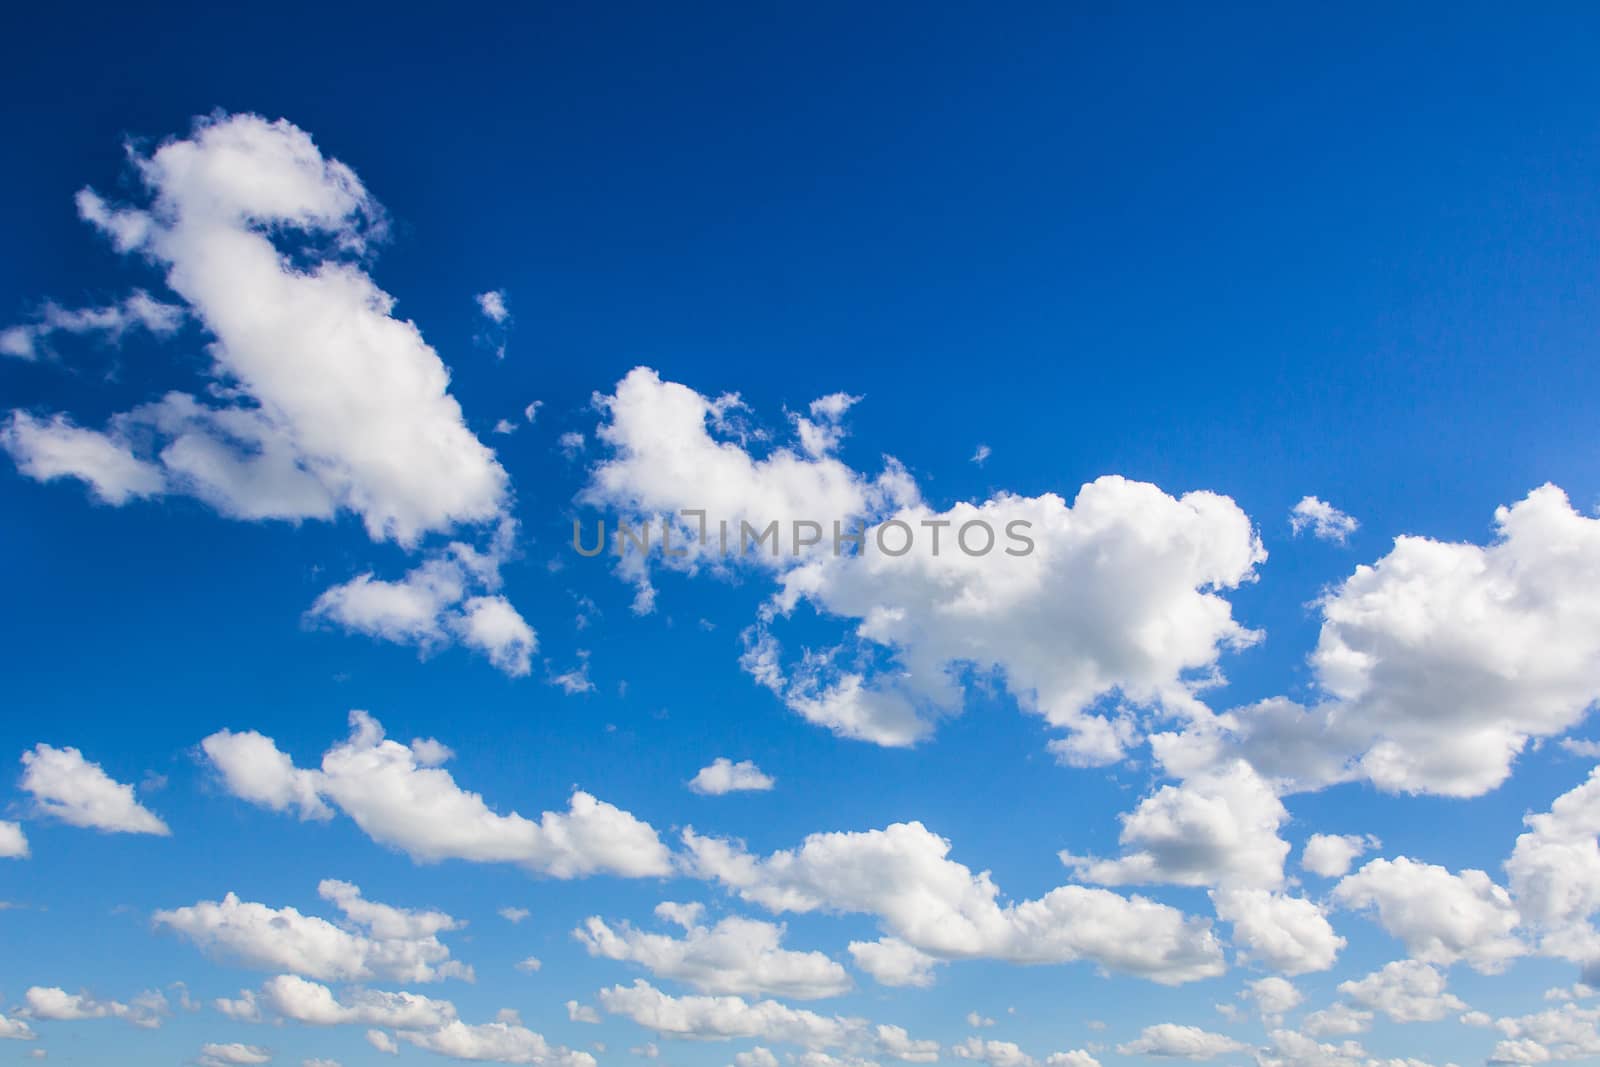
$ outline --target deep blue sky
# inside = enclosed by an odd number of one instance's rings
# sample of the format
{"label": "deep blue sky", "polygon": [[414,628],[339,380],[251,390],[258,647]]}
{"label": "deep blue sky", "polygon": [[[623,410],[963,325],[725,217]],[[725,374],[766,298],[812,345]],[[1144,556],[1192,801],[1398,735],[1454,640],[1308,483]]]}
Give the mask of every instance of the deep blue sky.
{"label": "deep blue sky", "polygon": [[[343,733],[346,710],[368,707],[399,737],[437,735],[457,750],[456,779],[505,808],[559,807],[575,783],[665,829],[694,823],[771,850],[815,832],[921,818],[1020,899],[1061,883],[1055,850],[1114,852],[1117,820],[1146,789],[1146,767],[1073,773],[1048,760],[1039,721],[985,697],[916,755],[845,743],[791,716],[737,669],[738,637],[766,588],[666,579],[659,615],[630,617],[627,588],[580,560],[553,574],[583,470],[553,447],[561,430],[593,431],[589,398],[642,362],[707,394],[737,390],[769,424],[826,392],[862,394],[843,455],[862,470],[898,456],[939,506],[995,491],[1065,494],[1104,472],[1232,496],[1257,523],[1271,555],[1260,583],[1234,593],[1235,614],[1269,640],[1227,660],[1227,703],[1303,691],[1318,622],[1306,604],[1402,533],[1484,542],[1495,509],[1552,480],[1586,513],[1600,500],[1593,429],[1600,325],[1600,12],[1574,3],[1527,13],[1459,5],[1316,10],[815,5],[357,9],[328,5],[33,7],[0,17],[0,325],[25,319],[42,301],[95,304],[160,276],[114,255],[76,219],[71,194],[84,185],[129,196],[121,141],[151,146],[213,110],[289,118],[356,171],[393,219],[371,271],[449,364],[466,419],[511,471],[527,542],[505,579],[555,671],[590,649],[597,694],[571,699],[535,678],[512,682],[459,649],[433,657],[301,625],[318,591],[375,563],[397,571],[403,554],[367,543],[355,522],[242,525],[180,500],[107,509],[71,485],[0,472],[0,576],[10,608],[0,642],[0,762],[40,742],[81,746],[123,781],[166,775],[149,800],[175,828],[163,843],[29,824],[35,858],[0,872],[0,897],[46,909],[0,913],[0,994],[43,983],[120,997],[182,977],[207,999],[255,982],[148,928],[148,912],[227,893],[315,910],[318,878],[347,877],[373,897],[470,917],[479,986],[446,992],[476,1019],[510,1003],[555,1041],[593,1041],[559,1006],[632,975],[585,956],[565,932],[590,912],[646,920],[654,901],[710,894],[703,886],[536,882],[511,869],[415,865],[368,842],[345,820],[310,828],[222,796],[191,758],[192,745],[222,726],[268,732],[305,765]],[[1006,1037],[1040,1054],[1092,1040],[1085,1018],[1143,1027],[1133,980],[975,963],[914,1001],[863,982],[849,1006],[957,1041],[963,1012],[1020,1010]],[[1501,792],[1480,802],[1382,801],[1352,786],[1290,804],[1303,829],[1362,832],[1381,808],[1387,851],[1495,871],[1529,810],[1576,784],[1587,765],[1543,751]],[[174,342],[76,347],[67,363],[0,364],[4,407],[71,411],[90,425],[194,377],[203,339],[192,327]],[[785,787],[709,811],[681,782],[717,754],[753,757]],[[1309,492],[1348,508],[1363,522],[1347,551],[1288,537],[1287,509]],[[210,1015],[176,1020],[120,1063],[174,1063],[208,1040],[250,1040]],[[472,293],[504,287],[516,316],[503,364],[480,344]],[[50,1041],[53,1062],[102,1062],[125,1032],[103,1022]],[[1163,994],[1165,1015],[1216,1026],[1210,1004],[1234,996],[1232,980]],[[1393,1028],[1393,1054],[1481,1057],[1484,1042]],[[872,923],[800,916],[790,936],[834,953]],[[1394,958],[1378,930],[1349,919],[1351,975]],[[552,917],[514,946],[493,908],[520,901]],[[343,1031],[322,1043],[348,1067],[388,1061]],[[540,422],[500,442],[488,430],[538,398]],[[599,633],[573,631],[574,597],[599,601]],[[612,1020],[610,1063],[647,1035]],[[1536,1011],[1502,991],[1482,994],[1485,1011]],[[1549,961],[1525,965],[1549,985],[1573,976]],[[691,1047],[681,1063],[721,1064],[721,1048]],[[281,1034],[284,1064],[320,1048]],[[1304,980],[1325,1004],[1342,972]],[[508,971],[530,952],[547,958],[539,976]],[[1475,975],[1451,987],[1477,1007]],[[0,802],[23,811],[3,772]],[[1153,894],[1192,905],[1194,890]]]}

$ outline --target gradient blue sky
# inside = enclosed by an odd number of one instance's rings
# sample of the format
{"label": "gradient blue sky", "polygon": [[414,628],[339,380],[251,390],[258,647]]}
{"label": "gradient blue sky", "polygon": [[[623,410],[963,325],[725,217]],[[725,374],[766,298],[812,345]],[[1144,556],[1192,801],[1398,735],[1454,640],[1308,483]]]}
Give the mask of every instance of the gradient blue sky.
{"label": "gradient blue sky", "polygon": [[[951,962],[928,988],[884,986],[854,967],[846,943],[880,936],[873,915],[774,914],[700,878],[539,877],[505,863],[416,863],[341,817],[310,823],[238,799],[196,746],[219,729],[260,731],[309,768],[365,708],[396,738],[434,737],[451,747],[454,780],[502,812],[561,811],[576,786],[649,823],[674,850],[685,826],[769,853],[817,834],[920,821],[1018,901],[1072,881],[1057,852],[1119,856],[1119,817],[1171,780],[1143,745],[1101,767],[1063,766],[1045,746],[1055,734],[993,678],[917,747],[891,748],[837,736],[797,714],[740,668],[741,635],[774,587],[763,571],[661,576],[655,612],[635,614],[630,584],[567,546],[576,499],[605,460],[594,402],[640,364],[707,397],[737,391],[770,448],[790,443],[789,414],[838,391],[854,396],[839,460],[869,474],[895,456],[936,510],[1002,493],[1065,497],[1104,474],[1232,498],[1270,554],[1225,600],[1262,642],[1216,656],[1228,684],[1198,694],[1216,712],[1283,694],[1310,706],[1327,696],[1308,662],[1324,618],[1315,601],[1406,535],[1490,545],[1495,510],[1553,482],[1585,517],[1600,503],[1593,439],[1600,272],[1600,18],[1579,4],[1516,14],[1484,5],[1320,10],[1153,8],[1127,12],[827,5],[758,10],[744,6],[401,10],[287,6],[12,10],[0,35],[0,119],[10,164],[0,174],[0,326],[34,323],[45,305],[106,306],[136,286],[178,304],[155,266],[112,251],[73,208],[80,187],[140,203],[122,143],[145,155],[210,113],[287,119],[355,172],[390,224],[363,267],[440,355],[465,422],[509,474],[518,533],[502,591],[539,636],[527,676],[511,677],[466,648],[419,649],[306,621],[320,593],[369,569],[394,579],[445,542],[375,543],[347,509],[334,522],[235,521],[183,493],[108,507],[72,478],[40,481],[0,463],[0,557],[7,561],[0,760],[46,745],[76,747],[170,825],[171,837],[101,832],[42,815],[15,771],[0,775],[0,816],[23,824],[31,855],[0,864],[0,1013],[25,1020],[30,986],[123,1001],[163,988],[174,1007],[156,1030],[113,1019],[30,1021],[38,1041],[0,1041],[0,1062],[193,1063],[209,1041],[264,1046],[281,1065],[321,1056],[351,1067],[389,1063],[356,1026],[256,1025],[223,1018],[211,1003],[270,977],[152,924],[152,913],[226,895],[338,919],[316,886],[335,877],[390,905],[441,910],[469,924],[444,938],[478,978],[417,988],[480,1023],[509,1007],[546,1038],[614,1065],[654,1039],[663,1065],[720,1067],[758,1041],[669,1041],[615,1012],[582,1024],[563,1005],[640,977],[678,997],[694,988],[587,952],[570,934],[590,914],[658,930],[650,909],[667,899],[787,925],[786,948],[827,953],[850,970],[853,991],[797,1007],[895,1024],[950,1049],[976,1032],[1045,1057],[1090,1048],[1104,1065],[1149,1062],[1115,1049],[1162,1022],[1196,1026],[1240,1043],[1213,1063],[1251,1064],[1270,1039],[1238,991],[1273,971],[1229,957],[1225,975],[1171,987],[1074,963]],[[1362,780],[1286,793],[1289,891],[1325,902],[1335,884],[1298,869],[1309,834],[1376,834],[1380,855],[1487,873],[1498,884],[1525,817],[1584,782],[1595,761],[1558,746],[1552,731],[1522,752],[1505,784],[1471,797],[1393,794]],[[0,358],[3,409],[63,413],[92,428],[171,389],[204,390],[208,329],[192,316],[172,337],[56,335],[38,359]],[[1449,992],[1497,1020],[1554,1009],[1543,991],[1576,982],[1582,961],[1531,952],[1498,976],[1449,966]],[[1480,1064],[1511,1031],[1459,1024],[1455,1009],[1435,1022],[1376,1020],[1358,1039],[1372,1056]],[[1328,904],[1344,948],[1335,967],[1293,977],[1305,999],[1285,1025],[1341,999],[1336,987],[1409,955],[1392,928]],[[778,783],[771,791],[698,796],[685,783],[716,757],[753,760]],[[1289,509],[1312,494],[1360,521],[1344,544],[1290,533]],[[1209,919],[1206,885],[1116,886]],[[802,611],[788,651],[851,627]],[[512,320],[487,324],[473,296],[503,290]],[[569,693],[551,680],[586,661],[592,691]],[[1570,595],[1593,603],[1597,569],[1577,567]],[[176,1006],[180,980],[200,1010]]]}

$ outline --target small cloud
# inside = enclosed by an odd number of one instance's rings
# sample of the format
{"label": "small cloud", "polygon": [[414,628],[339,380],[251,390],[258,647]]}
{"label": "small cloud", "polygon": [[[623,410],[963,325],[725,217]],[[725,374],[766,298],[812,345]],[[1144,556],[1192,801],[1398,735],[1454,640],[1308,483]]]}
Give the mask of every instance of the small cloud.
{"label": "small cloud", "polygon": [[476,295],[474,299],[483,315],[497,325],[503,325],[509,320],[510,316],[506,301],[506,292],[502,290],[493,290]]}
{"label": "small cloud", "polygon": [[565,1003],[570,1020],[577,1022],[597,1024],[601,1021],[598,1011],[594,1007],[581,1004],[575,1000],[570,1000]]}
{"label": "small cloud", "polygon": [[543,402],[538,400],[534,400],[524,408],[523,414],[526,422],[531,423],[535,422],[539,409],[543,406]]}
{"label": "small cloud", "polygon": [[1583,758],[1600,759],[1600,741],[1567,738],[1559,742],[1561,748],[1572,754]]}
{"label": "small cloud", "polygon": [[516,924],[520,923],[529,917],[531,913],[529,909],[517,907],[508,907],[499,908],[498,914],[507,921]]}
{"label": "small cloud", "polygon": [[515,432],[518,427],[516,424],[507,419],[503,418],[497,422],[493,428],[494,434],[509,435]]}
{"label": "small cloud", "polygon": [[989,445],[980,443],[969,460],[973,463],[982,466],[991,455],[992,451]]}
{"label": "small cloud", "polygon": [[585,448],[585,437],[581,432],[570,431],[560,435],[557,441],[557,445],[565,456],[569,459],[575,458]]}
{"label": "small cloud", "polygon": [[966,1017],[968,1025],[975,1028],[992,1027],[996,1025],[996,1020],[990,1017],[983,1016],[975,1011],[970,1011]]}
{"label": "small cloud", "polygon": [[589,651],[580,649],[578,653],[580,661],[578,666],[563,673],[550,675],[549,683],[560,688],[569,695],[593,692],[595,687],[588,674],[589,662]]}
{"label": "small cloud", "polygon": [[1343,544],[1359,525],[1356,519],[1314,496],[1306,496],[1291,510],[1290,521],[1292,532],[1297,536],[1308,529],[1316,539]]}
{"label": "small cloud", "polygon": [[735,763],[724,757],[719,757],[711,764],[701,769],[688,784],[691,791],[704,795],[720,795],[740,791],[768,791],[774,787],[775,779],[761,771],[753,761],[746,760]]}
{"label": "small cloud", "polygon": [[533,973],[542,970],[542,961],[536,957],[530,956],[520,961],[515,965],[516,969],[524,973]]}

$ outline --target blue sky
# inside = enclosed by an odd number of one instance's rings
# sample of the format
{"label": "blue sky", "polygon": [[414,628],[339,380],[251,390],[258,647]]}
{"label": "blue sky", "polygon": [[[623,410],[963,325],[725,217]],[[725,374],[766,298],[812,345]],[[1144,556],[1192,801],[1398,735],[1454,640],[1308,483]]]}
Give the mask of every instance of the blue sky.
{"label": "blue sky", "polygon": [[[1196,1062],[1264,1067],[1558,1062],[1600,1057],[1600,843],[1593,703],[1600,698],[1600,502],[1592,437],[1598,262],[1595,18],[1576,6],[1517,16],[1483,7],[1318,13],[807,8],[416,13],[277,8],[18,13],[0,45],[9,166],[0,177],[0,509],[10,615],[0,680],[0,931],[0,1062],[378,1065],[399,1060],[742,1067],[981,1062],[997,1067]],[[572,522],[635,522],[688,509],[784,529],[783,557],[582,558]],[[1037,549],[1026,557],[793,551],[792,522],[962,522],[1031,522]]]}

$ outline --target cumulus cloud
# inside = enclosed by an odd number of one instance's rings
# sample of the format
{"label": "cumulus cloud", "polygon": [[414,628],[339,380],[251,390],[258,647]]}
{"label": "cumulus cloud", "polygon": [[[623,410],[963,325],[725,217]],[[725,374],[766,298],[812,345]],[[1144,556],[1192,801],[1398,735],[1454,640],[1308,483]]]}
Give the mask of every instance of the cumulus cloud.
{"label": "cumulus cloud", "polygon": [[1232,924],[1232,940],[1242,959],[1290,975],[1327,970],[1335,964],[1338,954],[1347,943],[1345,938],[1336,934],[1321,905],[1309,899],[1258,889],[1220,889],[1211,894],[1218,918]]}
{"label": "cumulus cloud", "polygon": [[493,323],[499,325],[506,323],[510,317],[506,301],[506,295],[504,290],[492,290],[475,295],[474,299],[478,306],[481,313]]}
{"label": "cumulus cloud", "polygon": [[700,769],[689,783],[690,790],[703,795],[719,795],[739,791],[764,791],[773,789],[776,780],[762,772],[753,761],[745,760],[735,763],[725,757],[718,757],[709,765]]}
{"label": "cumulus cloud", "polygon": [[1591,965],[1600,964],[1600,935],[1590,919],[1600,908],[1600,768],[1595,768],[1584,782],[1556,799],[1549,811],[1527,815],[1525,821],[1529,829],[1518,837],[1512,853],[1505,865],[1509,886],[1523,919],[1530,925],[1543,952]]}
{"label": "cumulus cloud", "polygon": [[[1214,679],[1220,651],[1249,644],[1259,636],[1236,622],[1221,592],[1250,580],[1265,555],[1247,517],[1227,498],[1203,492],[1172,498],[1153,486],[1109,476],[1083,487],[1073,505],[1052,494],[1030,499],[1006,495],[937,512],[922,504],[914,481],[892,460],[877,478],[858,473],[829,452],[834,437],[801,434],[800,450],[780,446],[755,455],[735,419],[742,405],[736,394],[710,398],[639,367],[598,401],[607,418],[597,433],[611,455],[594,468],[582,501],[681,523],[684,509],[704,511],[705,534],[683,530],[684,555],[660,563],[692,570],[730,566],[720,555],[720,523],[726,522],[737,540],[745,524],[758,531],[777,521],[772,550],[744,554],[743,564],[772,572],[780,585],[760,624],[747,635],[746,669],[797,713],[841,735],[887,745],[910,745],[929,735],[938,716],[960,712],[964,692],[961,671],[993,672],[1023,705],[1066,733],[1053,748],[1068,763],[1103,764],[1119,758],[1138,733],[1127,715],[1091,711],[1103,699],[1194,712],[1196,687]],[[808,546],[795,519],[819,524],[898,523],[927,544],[900,556],[875,549],[835,556],[830,547]],[[787,666],[773,624],[803,601],[853,627],[852,639]],[[644,564],[625,555],[618,566],[652,599]],[[1016,530],[1015,555],[994,547],[981,553],[984,527],[1001,539]],[[886,664],[863,671],[850,663],[875,656]],[[932,552],[932,539],[942,535],[942,552]]]}
{"label": "cumulus cloud", "polygon": [[1305,496],[1291,509],[1290,520],[1292,532],[1297,536],[1308,529],[1316,539],[1343,544],[1359,525],[1353,517],[1314,496]]}
{"label": "cumulus cloud", "polygon": [[501,1021],[470,1025],[458,1020],[436,1029],[398,1031],[399,1038],[419,1048],[459,1060],[538,1065],[542,1067],[595,1067],[595,1058],[588,1053],[549,1043],[543,1036],[515,1022]]}
{"label": "cumulus cloud", "polygon": [[545,812],[536,820],[494,811],[479,794],[461,789],[447,770],[435,765],[449,758],[449,748],[425,739],[408,746],[385,737],[382,725],[365,712],[351,712],[351,735],[325,752],[319,771],[300,770],[269,740],[258,735],[241,747],[238,734],[222,731],[201,742],[227,789],[241,798],[282,811],[294,803],[303,818],[319,817],[320,805],[330,804],[348,816],[373,840],[401,850],[418,862],[430,863],[447,859],[516,863],[538,873],[565,879],[606,872],[627,877],[661,876],[671,872],[670,854],[650,825],[580,790],[572,793],[566,812]]}
{"label": "cumulus cloud", "polygon": [[15,822],[0,820],[0,858],[27,858],[30,853],[28,842],[20,825]]}
{"label": "cumulus cloud", "polygon": [[590,917],[573,934],[592,955],[640,964],[657,977],[683,982],[703,992],[768,995],[807,999],[835,996],[850,990],[852,983],[842,967],[823,953],[782,949],[784,926],[730,915],[710,927],[701,923],[702,906],[665,903],[656,908],[657,917],[682,926],[683,937],[643,932],[623,922],[614,928],[598,917]]}
{"label": "cumulus cloud", "polygon": [[1507,891],[1494,883],[1483,870],[1465,870],[1455,875],[1443,867],[1400,857],[1393,860],[1375,859],[1334,887],[1333,900],[1347,908],[1373,911],[1385,931],[1402,941],[1413,960],[1447,966],[1461,960],[1483,973],[1498,973],[1527,948],[1514,934],[1521,919]]}
{"label": "cumulus cloud", "polygon": [[1283,978],[1272,976],[1250,982],[1241,995],[1253,1004],[1258,1014],[1266,1021],[1280,1020],[1283,1015],[1303,1002],[1303,996],[1293,984]]}
{"label": "cumulus cloud", "polygon": [[1399,960],[1391,963],[1359,980],[1345,981],[1338,986],[1339,993],[1350,1002],[1364,1009],[1380,1012],[1393,1021],[1402,1023],[1435,1021],[1466,1010],[1467,1004],[1446,991],[1446,977],[1435,968],[1417,960]]}
{"label": "cumulus cloud", "polygon": [[1490,1064],[1538,1064],[1563,1060],[1578,1060],[1600,1055],[1600,1008],[1586,1008],[1574,1003],[1567,1003],[1549,1010],[1519,1017],[1507,1017],[1496,1020],[1495,1025],[1506,1037],[1491,1050]]}
{"label": "cumulus cloud", "polygon": [[[810,834],[799,848],[755,857],[738,842],[701,836],[690,829],[683,834],[693,872],[775,912],[824,912],[872,914],[894,942],[884,952],[892,957],[904,946],[943,960],[989,958],[1019,963],[1062,963],[1087,959],[1109,970],[1143,976],[1164,984],[1178,984],[1223,973],[1221,946],[1208,924],[1166,905],[1097,888],[1072,885],[1056,888],[1038,899],[1000,904],[999,890],[986,872],[977,874],[947,857],[951,844],[917,823],[898,823],[879,831]],[[852,945],[858,965],[865,956]]]}
{"label": "cumulus cloud", "polygon": [[[138,292],[116,308],[48,315],[38,328],[122,330],[134,323],[165,333],[187,314],[209,334],[207,386],[201,393],[174,391],[110,419],[103,431],[76,426],[64,413],[46,418],[13,411],[0,429],[0,443],[33,478],[79,477],[107,504],[172,492],[192,496],[230,517],[246,520],[327,520],[347,511],[360,517],[370,537],[414,548],[427,535],[505,522],[510,500],[509,479],[492,452],[468,429],[442,361],[412,322],[394,315],[394,300],[367,274],[363,261],[383,235],[383,211],[348,166],[324,157],[308,134],[290,123],[244,114],[199,119],[188,137],[167,140],[148,155],[131,152],[142,205],[113,205],[87,188],[77,195],[79,214],[124,253],[136,253],[159,268],[182,307],[163,305]],[[372,591],[346,589],[320,605],[320,615],[345,623],[340,602]],[[441,624],[448,632],[462,624],[457,613]]]}
{"label": "cumulus cloud", "polygon": [[630,986],[616,986],[600,990],[600,1003],[608,1013],[623,1016],[663,1036],[684,1039],[709,1040],[752,1038],[767,1042],[793,1044],[812,1050],[834,1048],[870,1051],[908,1062],[927,1063],[938,1058],[937,1042],[911,1040],[902,1028],[880,1025],[875,1027],[867,1020],[855,1017],[825,1016],[808,1010],[793,1008],[773,1000],[748,1001],[738,996],[669,996],[640,978]]}
{"label": "cumulus cloud", "polygon": [[1371,835],[1330,835],[1317,833],[1310,836],[1304,846],[1301,862],[1302,869],[1326,878],[1339,878],[1347,874],[1353,861],[1367,851],[1383,847],[1379,839]]}
{"label": "cumulus cloud", "polygon": [[34,986],[24,993],[22,1014],[33,1020],[76,1021],[96,1019],[119,1019],[144,1029],[158,1029],[170,1011],[166,997],[158,991],[147,991],[128,1003],[97,1000],[85,992],[69,993],[62,988]]}
{"label": "cumulus cloud", "polygon": [[1225,1035],[1206,1031],[1197,1027],[1168,1023],[1163,1023],[1145,1027],[1137,1039],[1117,1046],[1117,1051],[1124,1055],[1142,1055],[1183,1059],[1195,1061],[1207,1061],[1228,1053],[1245,1051],[1249,1046]]}
{"label": "cumulus cloud", "polygon": [[1277,835],[1288,813],[1272,789],[1245,761],[1239,760],[1218,771],[1202,774],[1176,785],[1166,785],[1140,803],[1133,813],[1122,816],[1121,841],[1128,854],[1118,860],[1101,860],[1062,853],[1061,857],[1081,880],[1108,885],[1163,883],[1238,888],[1277,888],[1283,883],[1283,863],[1290,846]]}
{"label": "cumulus cloud", "polygon": [[471,978],[471,968],[450,958],[450,950],[436,935],[458,927],[455,919],[438,912],[413,912],[363,900],[353,885],[329,880],[319,885],[319,894],[344,912],[344,927],[290,907],[278,908],[243,900],[231,892],[221,899],[154,913],[153,923],[178,933],[205,950],[258,970],[279,971],[325,981],[362,981],[378,978],[423,982],[452,978]]}
{"label": "cumulus cloud", "polygon": [[270,1062],[273,1056],[270,1050],[257,1046],[234,1042],[230,1043],[208,1043],[203,1045],[198,1060],[200,1067],[252,1067]]}
{"label": "cumulus cloud", "polygon": [[137,802],[134,786],[116,782],[97,764],[86,759],[78,749],[71,747],[58,748],[42,743],[20,757],[24,767],[20,788],[32,795],[38,812],[75,826],[110,832],[168,836],[170,831],[165,822]]}
{"label": "cumulus cloud", "polygon": [[1478,796],[1500,785],[1529,741],[1559,735],[1578,723],[1600,696],[1600,523],[1574,510],[1562,490],[1548,484],[1495,514],[1497,537],[1485,547],[1403,535],[1377,564],[1362,566],[1321,600],[1322,629],[1311,663],[1324,701],[1309,707],[1279,697],[1244,707],[1153,743],[1168,770],[1202,766],[1231,752],[1245,755],[1262,774],[1304,790],[1361,778],[1388,792]]}

